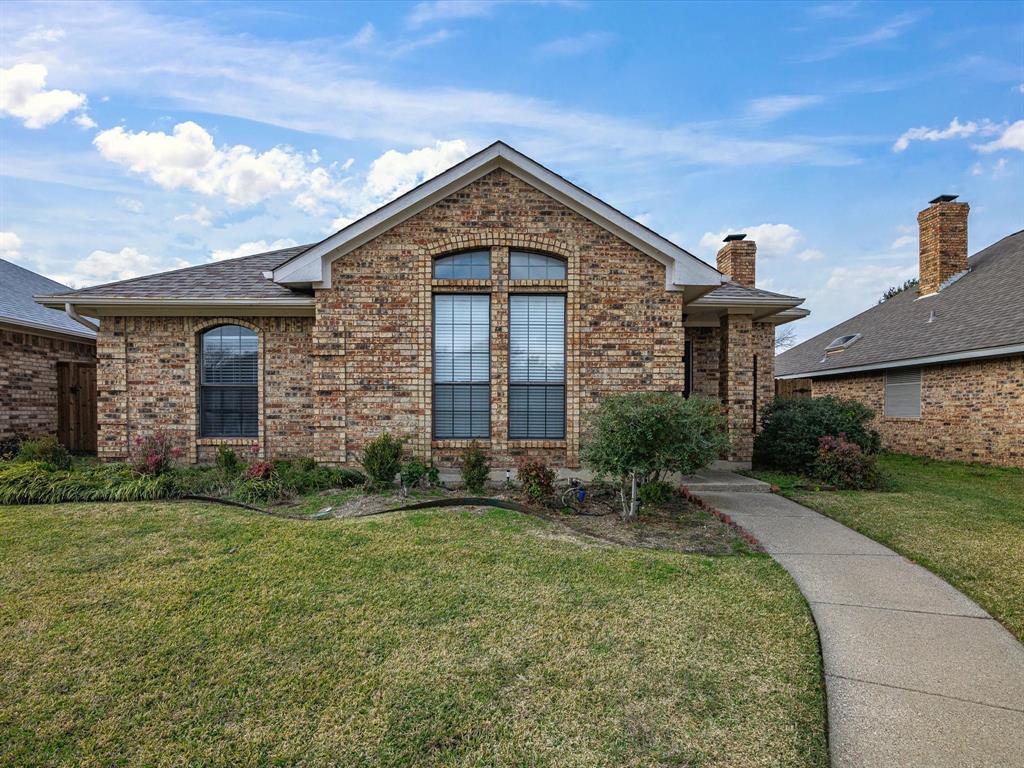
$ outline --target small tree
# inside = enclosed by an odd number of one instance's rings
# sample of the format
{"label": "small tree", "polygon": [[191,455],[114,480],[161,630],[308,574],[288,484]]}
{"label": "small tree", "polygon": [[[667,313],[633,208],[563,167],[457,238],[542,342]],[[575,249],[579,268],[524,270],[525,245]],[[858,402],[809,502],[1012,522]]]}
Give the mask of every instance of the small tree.
{"label": "small tree", "polygon": [[707,466],[728,448],[724,419],[716,402],[697,396],[687,398],[667,392],[646,392],[606,397],[592,417],[582,454],[584,462],[598,477],[613,477],[619,484],[623,520],[636,519],[640,504],[639,488],[646,483],[663,480],[667,473],[689,474]]}
{"label": "small tree", "polygon": [[367,479],[366,483],[368,490],[378,491],[391,487],[395,477],[400,472],[403,449],[403,440],[385,431],[382,434],[365,444],[360,462],[367,474]]}

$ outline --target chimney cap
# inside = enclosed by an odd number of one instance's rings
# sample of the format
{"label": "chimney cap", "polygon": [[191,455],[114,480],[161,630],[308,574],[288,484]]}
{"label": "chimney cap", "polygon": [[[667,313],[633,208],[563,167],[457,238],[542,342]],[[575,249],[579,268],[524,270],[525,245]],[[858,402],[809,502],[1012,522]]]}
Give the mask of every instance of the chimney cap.
{"label": "chimney cap", "polygon": [[929,204],[934,204],[944,202],[951,202],[955,200],[960,196],[957,195],[943,194],[931,200]]}
{"label": "chimney cap", "polygon": [[723,242],[729,243],[728,242],[740,241],[746,238],[747,235],[744,233],[739,233],[735,234],[730,234],[725,237]]}

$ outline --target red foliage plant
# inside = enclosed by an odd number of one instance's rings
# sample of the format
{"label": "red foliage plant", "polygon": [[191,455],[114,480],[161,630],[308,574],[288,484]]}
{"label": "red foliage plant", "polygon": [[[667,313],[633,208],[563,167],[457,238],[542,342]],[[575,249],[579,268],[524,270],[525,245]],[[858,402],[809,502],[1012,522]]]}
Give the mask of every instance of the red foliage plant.
{"label": "red foliage plant", "polygon": [[273,467],[272,463],[265,461],[255,461],[247,468],[246,476],[251,479],[265,480],[270,478],[273,471]]}
{"label": "red foliage plant", "polygon": [[145,437],[136,437],[135,444],[139,450],[140,458],[135,467],[141,474],[158,475],[171,469],[174,462],[184,454],[182,449],[174,445],[174,436],[166,432],[157,432]]}

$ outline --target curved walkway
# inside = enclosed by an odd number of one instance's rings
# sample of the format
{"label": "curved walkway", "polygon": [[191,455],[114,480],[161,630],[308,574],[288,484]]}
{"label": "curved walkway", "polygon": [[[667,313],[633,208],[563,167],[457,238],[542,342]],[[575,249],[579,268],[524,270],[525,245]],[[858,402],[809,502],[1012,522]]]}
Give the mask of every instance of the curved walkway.
{"label": "curved walkway", "polygon": [[809,602],[821,639],[827,693],[831,760],[835,768],[889,766],[1024,767],[1024,646],[972,601],[933,574],[878,543],[818,513],[767,491],[767,486],[731,473],[714,472],[712,477],[686,479],[688,488],[748,532],[790,573]]}

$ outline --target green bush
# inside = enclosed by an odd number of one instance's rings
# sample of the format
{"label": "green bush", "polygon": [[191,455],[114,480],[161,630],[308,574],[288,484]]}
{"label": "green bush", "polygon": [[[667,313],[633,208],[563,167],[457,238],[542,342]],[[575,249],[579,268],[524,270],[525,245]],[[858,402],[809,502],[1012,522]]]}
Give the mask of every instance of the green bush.
{"label": "green bush", "polygon": [[778,398],[764,408],[761,415],[762,430],[755,439],[753,460],[756,467],[806,474],[813,473],[818,453],[820,439],[825,436],[837,437],[844,433],[846,440],[855,444],[866,454],[876,454],[880,448],[880,436],[869,426],[875,412],[856,400],[841,400],[830,396],[819,398]]}
{"label": "green bush", "polygon": [[637,492],[646,482],[663,480],[667,473],[689,474],[707,466],[729,448],[724,419],[717,402],[697,396],[687,398],[667,392],[642,392],[606,397],[591,418],[582,452],[583,460],[598,477],[612,477],[619,483],[623,519],[635,519],[641,500]]}
{"label": "green bush", "polygon": [[391,487],[395,477],[400,471],[403,449],[403,441],[386,431],[365,445],[360,462],[368,475],[367,486],[372,490],[378,490]]}
{"label": "green bush", "polygon": [[39,438],[25,440],[21,442],[16,455],[16,460],[20,462],[41,462],[55,469],[68,469],[72,462],[71,456],[67,449],[54,437],[45,436]]}
{"label": "green bush", "polygon": [[554,488],[555,472],[548,466],[544,462],[523,457],[517,465],[517,477],[528,497],[535,502],[539,502],[554,496]]}
{"label": "green bush", "polygon": [[675,492],[674,488],[670,483],[660,480],[651,480],[639,486],[638,490],[638,494],[642,507],[656,506],[660,506],[666,503],[671,499]]}
{"label": "green bush", "polygon": [[461,474],[464,485],[472,493],[482,493],[489,475],[490,466],[486,455],[478,443],[474,440],[466,448],[463,453],[461,469]]}
{"label": "green bush", "polygon": [[358,471],[346,468],[335,468],[318,465],[314,460],[307,458],[290,460],[277,459],[273,463],[274,473],[284,490],[299,495],[303,495],[333,488],[348,488],[364,483],[366,478]]}
{"label": "green bush", "polygon": [[427,464],[414,456],[402,464],[400,471],[400,480],[402,488],[407,494],[409,490],[417,488],[427,489],[438,486],[440,482],[439,471],[432,461]]}
{"label": "green bush", "polygon": [[123,464],[85,466],[72,469],[59,469],[44,461],[20,461],[0,464],[0,504],[24,504],[103,501],[134,501],[166,498],[175,495],[174,483],[169,475],[152,476],[139,474],[131,467]]}
{"label": "green bush", "polygon": [[234,485],[231,498],[244,503],[259,506],[265,506],[286,496],[286,491],[282,486],[280,480],[273,475],[263,478],[246,476],[238,477]]}
{"label": "green bush", "polygon": [[878,488],[880,479],[875,455],[864,453],[858,445],[848,441],[842,434],[837,437],[825,436],[820,439],[817,457],[814,467],[814,476],[823,481],[839,489],[854,489],[858,490]]}
{"label": "green bush", "polygon": [[0,440],[0,461],[5,461],[13,459],[17,454],[23,442],[28,439],[26,435],[17,432]]}
{"label": "green bush", "polygon": [[226,476],[233,476],[238,474],[245,468],[245,464],[242,460],[232,448],[226,445],[218,445],[215,463],[217,468],[221,470]]}

